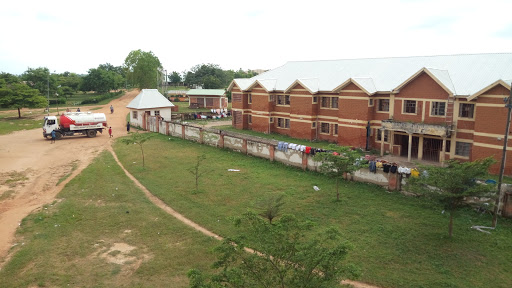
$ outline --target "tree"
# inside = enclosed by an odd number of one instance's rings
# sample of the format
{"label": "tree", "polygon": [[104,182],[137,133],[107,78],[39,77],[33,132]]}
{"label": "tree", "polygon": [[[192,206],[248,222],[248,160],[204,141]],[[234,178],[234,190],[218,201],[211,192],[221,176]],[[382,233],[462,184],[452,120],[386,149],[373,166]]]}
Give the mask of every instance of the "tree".
{"label": "tree", "polygon": [[278,196],[274,196],[263,199],[258,205],[261,210],[261,211],[259,215],[269,220],[269,224],[272,224],[273,219],[274,219],[280,215],[282,206],[284,205],[283,199],[285,195],[276,195]]}
{"label": "tree", "polygon": [[452,237],[453,227],[453,216],[456,210],[466,205],[465,200],[466,197],[480,197],[484,196],[489,197],[489,193],[494,189],[494,186],[476,183],[476,179],[484,177],[488,174],[488,168],[496,161],[491,157],[471,162],[459,162],[455,160],[450,160],[446,162],[446,167],[430,166],[419,165],[420,177],[411,177],[408,182],[406,188],[413,192],[419,193],[437,200],[444,205],[444,209],[449,212],[449,225],[448,227],[449,237]]}
{"label": "tree", "polygon": [[329,152],[324,152],[318,153],[314,156],[314,160],[320,162],[320,172],[326,174],[327,176],[336,180],[336,190],[337,200],[338,202],[340,197],[339,188],[339,182],[347,173],[351,173],[363,167],[363,165],[359,164],[358,160],[361,156],[361,152],[357,150],[354,150],[349,147],[345,146],[338,146],[331,143],[328,147]]}
{"label": "tree", "polygon": [[182,83],[182,81],[181,77],[179,73],[175,71],[174,70],[170,76],[169,74],[169,82],[170,82],[175,85],[178,85],[181,81]]}
{"label": "tree", "polygon": [[[341,240],[339,231],[332,227],[316,235],[306,235],[314,225],[310,222],[300,222],[292,215],[285,215],[274,224],[270,224],[253,213],[249,212],[234,221],[243,234],[238,236],[224,239],[220,245],[213,250],[219,255],[212,267],[218,270],[216,274],[206,275],[194,268],[188,272],[190,287],[197,288],[230,287],[336,287],[344,276],[357,277],[359,272],[354,266],[342,265],[351,247],[349,242]],[[245,249],[249,238],[256,252],[250,253]]]}
{"label": "tree", "polygon": [[121,143],[123,143],[127,145],[132,144],[138,144],[141,150],[141,152],[143,167],[145,167],[145,162],[144,155],[143,144],[150,139],[153,135],[154,134],[148,133],[139,133],[138,131],[134,133],[129,133],[130,137],[121,139]]}
{"label": "tree", "polygon": [[[4,79],[0,77],[0,107],[5,108],[16,108],[18,111],[18,118],[21,118],[21,108],[30,108],[45,107],[47,104],[47,99],[40,95],[39,91],[28,86],[27,84],[19,82],[13,82],[9,83]],[[10,77],[9,76],[8,81],[14,81],[14,78]],[[1,76],[4,77],[5,75]]]}
{"label": "tree", "polygon": [[98,68],[92,68],[88,70],[88,74],[83,78],[82,84],[80,89],[83,91],[94,91],[100,93],[108,92],[112,88],[114,79],[113,78],[113,73],[109,72],[106,70]]}
{"label": "tree", "polygon": [[126,58],[124,64],[127,79],[135,86],[140,89],[147,88],[158,88],[158,83],[160,72],[163,68],[158,58],[151,51],[147,52],[143,51],[139,49],[130,52]]}
{"label": "tree", "polygon": [[206,89],[216,89],[223,88],[227,87],[230,81],[227,76],[225,72],[221,69],[219,65],[215,64],[201,64],[193,67],[187,73],[184,81],[187,86],[199,85]]}
{"label": "tree", "polygon": [[57,93],[58,79],[58,74],[50,74],[50,70],[45,67],[34,68],[30,68],[21,75],[22,80],[26,81],[26,84],[32,88],[39,90],[41,95],[54,95]]}
{"label": "tree", "polygon": [[195,176],[195,186],[196,192],[198,191],[199,179],[208,171],[203,171],[205,170],[201,169],[203,161],[206,160],[206,155],[203,154],[198,156],[197,155],[197,159],[196,163],[193,168],[188,171]]}

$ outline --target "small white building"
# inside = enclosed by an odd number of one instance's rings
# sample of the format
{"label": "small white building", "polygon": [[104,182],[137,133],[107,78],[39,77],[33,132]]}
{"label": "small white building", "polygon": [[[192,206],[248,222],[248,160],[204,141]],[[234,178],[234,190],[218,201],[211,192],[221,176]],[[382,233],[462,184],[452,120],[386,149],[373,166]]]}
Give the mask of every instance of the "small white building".
{"label": "small white building", "polygon": [[172,106],[173,108],[175,106],[164,96],[156,89],[143,89],[126,107],[130,109],[130,125],[135,126],[142,127],[143,129],[147,129],[149,122],[149,118],[158,118],[160,121],[165,120],[171,121]]}

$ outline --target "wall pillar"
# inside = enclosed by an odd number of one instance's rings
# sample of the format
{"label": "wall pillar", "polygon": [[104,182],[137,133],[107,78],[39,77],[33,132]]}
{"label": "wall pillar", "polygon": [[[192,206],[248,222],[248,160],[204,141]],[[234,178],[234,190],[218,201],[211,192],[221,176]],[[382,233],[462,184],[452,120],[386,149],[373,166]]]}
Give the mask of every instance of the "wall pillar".
{"label": "wall pillar", "polygon": [[392,156],[393,154],[394,138],[394,131],[390,131],[388,137],[391,137],[388,139],[389,145],[389,150]]}
{"label": "wall pillar", "polygon": [[443,137],[442,144],[442,149],[440,155],[440,161],[442,164],[443,167],[444,165],[446,150],[446,137]]}
{"label": "wall pillar", "polygon": [[165,122],[166,126],[165,136],[166,135],[170,135],[169,128],[169,122]]}
{"label": "wall pillar", "polygon": [[275,157],[275,146],[273,145],[269,145],[269,155],[270,153],[269,158],[272,163],[273,162]]}
{"label": "wall pillar", "polygon": [[219,144],[218,144],[220,148],[224,148],[224,134],[221,133],[220,136],[219,140]]}
{"label": "wall pillar", "polygon": [[182,139],[186,139],[186,135],[185,130],[186,132],[186,126],[184,125],[182,125],[181,129],[182,127]]}
{"label": "wall pillar", "polygon": [[247,139],[244,138],[243,141],[242,149],[242,153],[247,154]]}
{"label": "wall pillar", "polygon": [[408,136],[409,136],[408,139],[408,162],[411,162],[412,150],[412,133],[409,133]]}
{"label": "wall pillar", "polygon": [[424,136],[422,135],[419,136],[418,151],[418,160],[422,160],[423,154],[423,148]]}
{"label": "wall pillar", "polygon": [[380,132],[381,134],[381,140],[380,155],[381,157],[384,156],[384,144],[385,130],[383,129],[382,128]]}
{"label": "wall pillar", "polygon": [[199,128],[199,143],[203,144],[204,142],[203,143],[204,130],[201,128]]}
{"label": "wall pillar", "polygon": [[307,165],[308,161],[307,155],[306,153],[302,153],[302,169],[305,170],[307,169]]}

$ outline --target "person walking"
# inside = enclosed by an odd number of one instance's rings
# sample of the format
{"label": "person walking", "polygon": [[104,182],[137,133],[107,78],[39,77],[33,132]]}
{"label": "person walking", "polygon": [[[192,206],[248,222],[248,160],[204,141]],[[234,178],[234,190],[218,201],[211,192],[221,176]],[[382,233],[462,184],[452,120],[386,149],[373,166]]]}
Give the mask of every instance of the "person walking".
{"label": "person walking", "polygon": [[108,132],[111,139],[113,137],[112,132],[112,127],[110,126],[108,130]]}
{"label": "person walking", "polygon": [[114,112],[114,108],[111,104],[110,107],[111,114],[115,113]]}
{"label": "person walking", "polygon": [[130,132],[130,123],[128,120],[127,125],[127,132]]}
{"label": "person walking", "polygon": [[56,135],[56,134],[55,130],[52,130],[51,135],[52,139],[51,137],[51,144],[55,143]]}
{"label": "person walking", "polygon": [[81,112],[79,107],[78,109],[77,107],[77,111],[75,112]]}

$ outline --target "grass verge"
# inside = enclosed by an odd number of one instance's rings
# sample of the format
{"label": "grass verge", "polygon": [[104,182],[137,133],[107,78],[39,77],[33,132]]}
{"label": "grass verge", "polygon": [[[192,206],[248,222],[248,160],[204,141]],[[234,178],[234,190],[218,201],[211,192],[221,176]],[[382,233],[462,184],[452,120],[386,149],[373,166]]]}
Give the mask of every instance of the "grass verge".
{"label": "grass verge", "polygon": [[[154,139],[145,143],[146,168],[141,167],[140,151],[136,145],[115,144],[115,149],[127,169],[158,197],[194,221],[223,236],[235,234],[234,228],[229,224],[228,217],[241,214],[249,209],[257,211],[257,203],[261,200],[277,194],[285,195],[284,212],[294,214],[305,220],[313,221],[319,230],[332,225],[343,231],[344,237],[355,245],[355,249],[349,253],[349,261],[358,265],[363,271],[362,281],[385,287],[512,287],[512,279],[508,274],[512,267],[512,221],[503,219],[496,230],[489,235],[470,229],[472,225],[490,225],[491,219],[489,215],[467,210],[456,214],[453,239],[447,237],[448,217],[439,205],[420,198],[407,197],[399,193],[390,193],[379,187],[362,183],[346,182],[342,184],[342,201],[335,202],[335,183],[322,175],[312,172],[306,172],[269,161],[162,135],[156,135]],[[195,177],[189,172],[194,166],[198,155],[205,155],[206,159],[199,169],[207,173],[199,179],[199,189],[195,192]],[[316,192],[312,187],[316,185],[322,189]],[[230,172],[232,168],[241,171]]]}
{"label": "grass verge", "polygon": [[60,200],[43,207],[23,220],[18,231],[12,258],[0,271],[1,287],[188,287],[186,273],[192,266],[207,270],[212,262],[211,247],[218,242],[187,227],[149,202],[143,193],[133,185],[108,152],[104,152],[82,173],[68,183],[58,196]]}

